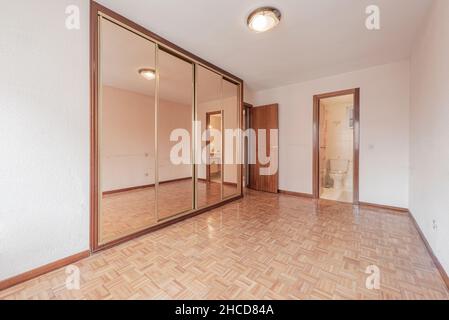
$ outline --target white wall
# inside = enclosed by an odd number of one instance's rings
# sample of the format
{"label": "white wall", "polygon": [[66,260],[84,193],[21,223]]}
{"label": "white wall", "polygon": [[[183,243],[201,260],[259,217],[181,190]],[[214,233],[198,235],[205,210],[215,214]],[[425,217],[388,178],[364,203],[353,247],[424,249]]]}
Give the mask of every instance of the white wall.
{"label": "white wall", "polygon": [[192,177],[193,175],[192,165],[186,164],[175,165],[170,158],[170,154],[173,147],[180,142],[170,142],[170,137],[173,130],[178,129],[184,129],[189,131],[191,138],[192,136],[192,106],[169,101],[161,100],[159,106],[158,137],[159,142],[158,149],[159,160],[158,158],[159,181],[167,181]]}
{"label": "white wall", "polygon": [[253,89],[249,87],[245,82],[244,84],[244,99],[243,99],[245,103],[254,104],[255,102],[255,93]]}
{"label": "white wall", "polygon": [[[0,148],[1,152],[0,167],[0,280],[28,271],[54,261],[89,249],[89,70],[88,1],[74,0],[45,0],[41,1],[3,1],[1,6],[0,33]],[[65,9],[68,4],[77,4],[81,9],[81,31],[70,31],[65,28]]]}
{"label": "white wall", "polygon": [[263,91],[255,92],[255,105],[279,103],[280,139],[280,189],[289,191],[312,194],[313,124],[313,95],[360,87],[361,93],[360,199],[360,201],[408,208],[409,154],[409,61],[402,61],[354,72]]}
{"label": "white wall", "polygon": [[[108,86],[104,86],[102,91],[103,95],[102,102],[103,106],[101,127],[102,131],[101,145],[102,161],[100,168],[102,173],[101,186],[103,192],[122,189],[132,187],[150,185],[155,183],[155,108],[155,98],[150,96]],[[174,165],[170,158],[171,148],[178,142],[170,142],[170,136],[173,130],[180,128],[191,131],[192,123],[192,109],[190,105],[185,105],[168,101],[160,100],[158,128],[159,132],[159,157],[158,161],[159,171],[159,182],[192,177],[192,165]]]}
{"label": "white wall", "polygon": [[155,98],[141,94],[108,86],[103,86],[102,95],[101,130],[101,163],[100,167],[101,173],[101,188],[102,192],[140,186],[155,184]]}
{"label": "white wall", "polygon": [[[411,139],[410,202],[410,209],[430,244],[433,250],[447,272],[449,272],[449,204],[448,200],[449,190],[449,69],[449,0],[437,0],[434,4],[427,22],[421,33],[413,51],[411,62]],[[433,219],[437,224],[437,230],[433,230]]]}

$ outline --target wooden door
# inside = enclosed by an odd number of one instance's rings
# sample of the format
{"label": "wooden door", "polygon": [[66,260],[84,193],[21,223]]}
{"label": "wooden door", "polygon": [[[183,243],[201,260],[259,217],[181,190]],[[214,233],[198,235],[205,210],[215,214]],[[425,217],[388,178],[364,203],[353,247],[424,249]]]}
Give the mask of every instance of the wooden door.
{"label": "wooden door", "polygon": [[[279,143],[278,138],[275,140],[271,139],[270,130],[279,130],[278,113],[278,104],[273,104],[249,109],[250,111],[250,128],[255,130],[256,136],[256,141],[252,141],[249,143],[256,143],[251,148],[256,151],[256,164],[250,164],[250,171],[249,188],[260,191],[275,193],[278,193],[279,185],[279,172],[278,168],[279,164]],[[267,168],[274,163],[264,164],[261,163],[259,157],[259,143],[260,129],[266,129],[266,148],[265,152],[266,156],[271,158],[271,161],[276,161],[276,169],[269,175],[261,174],[261,168]]]}

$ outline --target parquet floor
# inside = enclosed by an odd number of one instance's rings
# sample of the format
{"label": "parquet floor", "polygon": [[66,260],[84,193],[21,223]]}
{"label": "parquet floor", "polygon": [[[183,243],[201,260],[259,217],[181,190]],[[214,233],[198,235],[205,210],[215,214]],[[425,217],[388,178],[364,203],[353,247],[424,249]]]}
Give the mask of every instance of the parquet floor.
{"label": "parquet floor", "polygon": [[[179,181],[161,184],[158,191],[159,199],[158,204],[158,216],[156,214],[155,199],[155,188],[151,187],[118,193],[105,195],[103,197],[100,221],[100,243],[103,244],[123,237],[145,229],[158,224],[158,217],[161,219],[168,218],[178,214],[192,210],[193,206],[192,201],[192,197],[193,189],[192,180],[183,180]],[[221,200],[221,183],[198,181],[198,202],[199,208],[201,208],[215,204]],[[224,185],[224,196],[230,196],[238,193],[237,188],[232,186]]]}
{"label": "parquet floor", "polygon": [[[249,191],[244,199],[92,256],[76,264],[81,272],[81,290],[68,291],[65,287],[66,274],[64,268],[12,288],[0,292],[0,299],[449,299],[449,294],[421,239],[411,220],[408,216],[380,210],[354,208],[349,204],[298,198],[285,195],[274,195]],[[365,283],[368,276],[365,271],[369,265],[376,265],[380,270],[380,290],[367,290]]]}

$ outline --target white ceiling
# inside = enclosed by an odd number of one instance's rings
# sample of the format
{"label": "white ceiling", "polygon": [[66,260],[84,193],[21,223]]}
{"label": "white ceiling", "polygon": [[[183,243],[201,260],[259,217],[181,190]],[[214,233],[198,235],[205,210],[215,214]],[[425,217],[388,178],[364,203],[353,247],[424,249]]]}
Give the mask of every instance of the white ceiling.
{"label": "white ceiling", "polygon": [[[355,70],[399,60],[409,57],[414,37],[429,7],[431,0],[230,0],[223,1],[208,0],[97,0],[102,4],[193,53],[240,77],[248,83],[249,87],[255,90],[265,89]],[[246,18],[253,9],[271,4],[281,10],[283,17],[281,24],[275,29],[267,33],[255,34],[246,27]],[[365,28],[365,8],[372,4],[378,4],[381,10],[381,31],[370,31]]]}
{"label": "white ceiling", "polygon": [[[101,72],[101,81],[105,85],[154,97],[156,81],[143,78],[138,71],[144,68],[155,69],[155,59],[156,48],[153,43],[109,21],[104,19],[101,26],[101,46],[100,50]],[[166,52],[159,51],[158,66],[160,76],[159,87],[159,99],[169,101],[191,106],[193,97],[193,65]],[[198,70],[198,88],[199,92],[198,101],[202,103],[238,95],[238,87],[224,80],[222,89],[222,76],[201,67]]]}
{"label": "white ceiling", "polygon": [[140,76],[138,72],[141,68],[155,69],[155,56],[156,48],[154,44],[120,27],[113,23],[106,20],[102,20],[101,31],[100,61],[101,79],[102,83],[109,86],[153,96],[155,91],[155,81],[149,81]]}

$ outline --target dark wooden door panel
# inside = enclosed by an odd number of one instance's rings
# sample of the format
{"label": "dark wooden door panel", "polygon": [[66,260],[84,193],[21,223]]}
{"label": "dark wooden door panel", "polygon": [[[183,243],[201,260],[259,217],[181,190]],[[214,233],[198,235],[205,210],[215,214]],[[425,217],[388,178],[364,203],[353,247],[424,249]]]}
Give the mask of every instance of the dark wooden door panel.
{"label": "dark wooden door panel", "polygon": [[270,130],[279,130],[278,119],[278,104],[274,104],[272,105],[263,106],[250,109],[251,116],[250,117],[250,128],[255,130],[256,134],[256,141],[252,141],[255,145],[257,164],[250,164],[250,179],[249,188],[256,190],[274,193],[278,193],[279,179],[279,174],[277,169],[278,165],[277,163],[275,172],[269,175],[260,175],[260,169],[268,167],[269,165],[264,165],[260,163],[259,154],[259,130],[262,129],[266,130],[266,147],[265,154],[270,157],[276,156],[277,162],[279,158],[278,141],[271,141]]}

